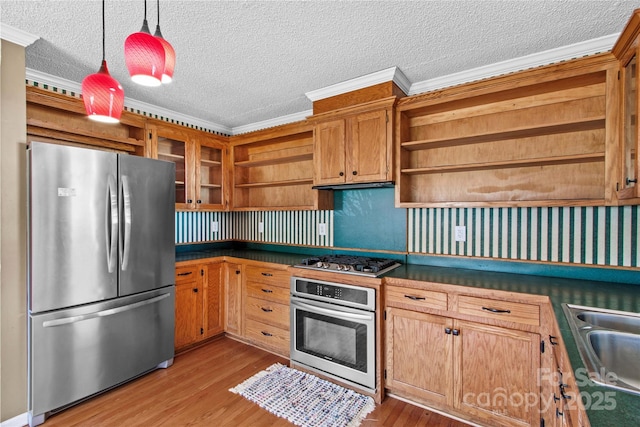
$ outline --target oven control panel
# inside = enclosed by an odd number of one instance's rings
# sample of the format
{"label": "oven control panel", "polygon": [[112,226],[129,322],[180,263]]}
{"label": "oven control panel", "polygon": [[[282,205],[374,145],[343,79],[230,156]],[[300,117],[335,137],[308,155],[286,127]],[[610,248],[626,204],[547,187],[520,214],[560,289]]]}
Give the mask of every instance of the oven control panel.
{"label": "oven control panel", "polygon": [[321,301],[331,302],[345,305],[373,310],[375,309],[375,289],[350,285],[293,277],[291,289],[292,294],[301,297],[305,297]]}

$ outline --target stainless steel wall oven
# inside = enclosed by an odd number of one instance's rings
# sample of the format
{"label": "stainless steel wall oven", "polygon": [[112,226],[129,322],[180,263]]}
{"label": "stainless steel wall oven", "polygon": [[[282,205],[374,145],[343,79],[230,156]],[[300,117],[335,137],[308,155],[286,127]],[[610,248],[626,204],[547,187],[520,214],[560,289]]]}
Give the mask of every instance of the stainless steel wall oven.
{"label": "stainless steel wall oven", "polygon": [[376,344],[376,293],[376,289],[296,277],[291,278],[291,360],[295,363],[370,391],[376,390],[375,360]]}

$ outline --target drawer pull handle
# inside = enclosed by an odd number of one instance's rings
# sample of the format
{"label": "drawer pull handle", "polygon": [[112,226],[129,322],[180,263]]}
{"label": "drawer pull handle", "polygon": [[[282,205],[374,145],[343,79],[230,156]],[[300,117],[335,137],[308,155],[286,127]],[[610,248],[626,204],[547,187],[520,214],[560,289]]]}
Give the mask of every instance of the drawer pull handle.
{"label": "drawer pull handle", "polygon": [[558,345],[557,338],[556,336],[549,335],[549,341],[551,345]]}
{"label": "drawer pull handle", "polygon": [[419,300],[423,300],[427,299],[425,297],[421,297],[410,295],[404,295],[406,299],[407,298],[415,301]]}
{"label": "drawer pull handle", "polygon": [[269,289],[263,289],[265,288],[261,289],[263,291],[261,292],[268,293],[272,293],[273,291]]}
{"label": "drawer pull handle", "polygon": [[261,274],[264,276],[268,277],[272,277],[273,275],[274,274],[262,272]]}
{"label": "drawer pull handle", "polygon": [[181,276],[186,276],[192,274],[191,270],[190,272],[179,273],[176,275]]}
{"label": "drawer pull handle", "polygon": [[511,313],[511,311],[509,310],[497,309],[495,308],[485,307],[483,305],[482,309],[493,313]]}
{"label": "drawer pull handle", "polygon": [[264,331],[261,331],[261,332],[264,336],[268,336],[269,337],[273,336],[272,334]]}
{"label": "drawer pull handle", "polygon": [[261,310],[264,312],[273,312],[273,310],[269,308],[263,307],[261,307]]}

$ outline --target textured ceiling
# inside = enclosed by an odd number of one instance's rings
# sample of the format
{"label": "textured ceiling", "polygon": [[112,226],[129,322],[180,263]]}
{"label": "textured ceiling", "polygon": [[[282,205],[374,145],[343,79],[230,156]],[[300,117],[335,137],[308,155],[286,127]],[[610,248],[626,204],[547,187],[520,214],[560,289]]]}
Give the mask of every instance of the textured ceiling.
{"label": "textured ceiling", "polygon": [[[127,36],[141,28],[145,1],[107,0],[106,5],[106,57],[111,74],[123,85],[127,98],[154,105],[230,129],[310,110],[312,105],[305,93],[385,69],[398,66],[411,83],[419,82],[621,32],[635,7],[640,7],[639,1],[543,0],[501,1],[181,1],[164,0],[160,2],[160,22],[163,35],[177,51],[177,63],[173,83],[156,88],[141,88],[130,81],[124,62],[123,45]],[[0,22],[41,37],[26,49],[27,68],[80,83],[85,76],[98,70],[101,59],[101,1],[22,1],[0,0]],[[147,17],[152,33],[157,23],[156,0],[147,1]]]}

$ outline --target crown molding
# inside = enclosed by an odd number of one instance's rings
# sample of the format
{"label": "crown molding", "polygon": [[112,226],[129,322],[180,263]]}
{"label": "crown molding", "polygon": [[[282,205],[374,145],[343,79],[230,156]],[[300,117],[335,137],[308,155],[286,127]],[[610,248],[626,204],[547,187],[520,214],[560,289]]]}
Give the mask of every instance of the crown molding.
{"label": "crown molding", "polygon": [[408,96],[453,86],[518,71],[590,55],[603,52],[610,51],[620,35],[617,33],[586,41],[549,50],[464,71],[411,84]]}
{"label": "crown molding", "polygon": [[254,131],[260,130],[304,120],[309,116],[313,115],[313,109],[304,111],[267,120],[246,125],[239,126],[232,128],[231,135],[237,135],[247,133]]}
{"label": "crown molding", "polygon": [[314,102],[323,99],[382,83],[392,81],[402,89],[406,93],[408,93],[411,83],[397,66],[386,69],[335,84],[330,86],[305,93],[308,99]]}
{"label": "crown molding", "polygon": [[[171,110],[133,99],[125,97],[124,103],[126,108],[147,116],[157,118],[167,119],[173,122],[182,123],[227,135],[232,134],[232,129],[226,126],[210,122],[190,116]],[[39,85],[47,85],[52,88],[63,89],[77,94],[81,94],[81,84],[71,80],[27,68],[26,73],[27,80],[38,82]]]}
{"label": "crown molding", "polygon": [[3,23],[0,23],[0,38],[2,39],[21,46],[26,47],[33,43],[40,38],[40,37],[19,29]]}
{"label": "crown molding", "polygon": [[[306,93],[308,99],[315,101],[381,83],[392,81],[408,95],[413,95],[521,70],[576,58],[610,50],[619,37],[619,33],[590,40],[497,63],[412,84],[398,67],[393,67]],[[183,123],[227,135],[238,135],[303,120],[312,115],[312,109],[232,128],[200,119],[133,99],[125,98],[125,106],[129,109],[151,117],[159,117],[174,122]],[[27,68],[26,73],[27,79],[56,88],[81,94],[81,85],[73,81]],[[5,26],[2,25],[2,38],[5,39]]]}

